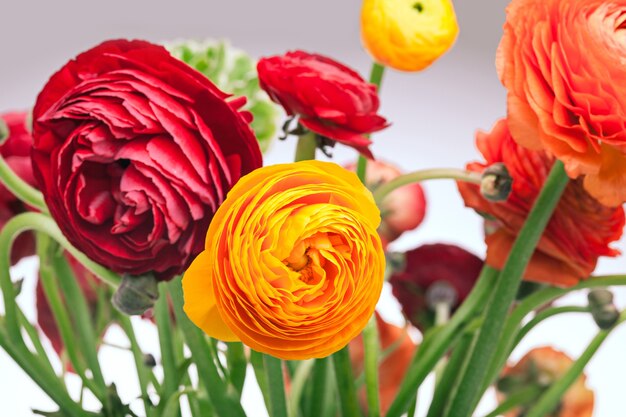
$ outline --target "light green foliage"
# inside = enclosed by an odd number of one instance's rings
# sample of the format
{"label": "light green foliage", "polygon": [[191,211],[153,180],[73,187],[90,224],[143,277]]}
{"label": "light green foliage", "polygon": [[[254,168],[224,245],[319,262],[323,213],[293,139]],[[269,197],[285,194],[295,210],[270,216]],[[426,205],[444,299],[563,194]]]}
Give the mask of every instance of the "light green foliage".
{"label": "light green foliage", "polygon": [[191,41],[176,42],[164,45],[172,54],[203,74],[217,85],[220,89],[237,97],[244,96],[248,99],[244,109],[252,113],[254,117],[251,126],[259,142],[262,151],[266,152],[277,130],[277,120],[279,113],[277,107],[260,87],[256,70],[256,61],[243,51],[232,47],[225,41],[206,40],[201,42]]}

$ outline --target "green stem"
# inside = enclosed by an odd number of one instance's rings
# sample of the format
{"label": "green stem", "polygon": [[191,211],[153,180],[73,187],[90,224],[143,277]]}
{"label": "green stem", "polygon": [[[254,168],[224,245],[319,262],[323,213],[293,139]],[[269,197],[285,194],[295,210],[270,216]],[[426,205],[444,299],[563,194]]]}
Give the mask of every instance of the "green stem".
{"label": "green stem", "polygon": [[411,184],[427,180],[448,179],[452,179],[477,184],[481,184],[482,174],[454,168],[437,168],[435,169],[428,169],[416,171],[399,176],[386,183],[381,185],[373,191],[375,201],[379,204],[383,201],[386,196],[398,188]]}
{"label": "green stem", "polygon": [[309,131],[298,138],[297,147],[296,145],[295,161],[314,160],[316,152],[317,145],[314,132]]}
{"label": "green stem", "polygon": [[371,417],[380,417],[380,412],[379,385],[378,372],[379,361],[378,360],[380,348],[378,335],[377,322],[375,315],[369,321],[362,334],[364,350],[364,369],[366,388],[366,393],[368,408],[368,415]]}
{"label": "green stem", "polygon": [[12,194],[25,203],[43,212],[47,212],[48,210],[43,196],[41,192],[31,186],[15,174],[4,158],[0,154],[0,180]]}
{"label": "green stem", "polygon": [[361,182],[361,183],[366,184],[366,179],[367,165],[368,161],[367,160],[364,156],[360,155],[359,156],[357,161],[357,165],[356,172],[357,176]]}
{"label": "green stem", "polygon": [[451,404],[451,416],[458,417],[469,417],[476,402],[480,395],[480,391],[487,374],[489,364],[495,354],[508,311],[513,302],[526,267],[545,228],[569,180],[565,172],[562,162],[556,161],[523,227],[520,231],[497,282],[492,298],[487,304],[485,314],[485,321],[478,334],[478,338],[470,355],[470,365],[461,379],[461,384]]}
{"label": "green stem", "polygon": [[371,67],[370,74],[369,82],[377,86],[377,90],[380,90],[381,85],[385,70],[385,66],[382,65],[378,63],[374,62]]}
{"label": "green stem", "polygon": [[513,409],[520,406],[529,404],[535,400],[542,392],[543,388],[535,385],[531,385],[523,388],[509,396],[491,412],[484,417],[497,417],[504,414]]}
{"label": "green stem", "polygon": [[357,399],[353,373],[350,358],[348,345],[332,355],[339,397],[343,417],[359,417],[360,413]]}
{"label": "green stem", "polygon": [[315,359],[311,380],[312,387],[308,412],[304,415],[309,416],[328,416],[323,412],[328,409],[325,405],[333,401],[333,392],[329,384],[327,384],[327,377],[330,372],[330,361],[326,358]]}
{"label": "green stem", "polygon": [[417,351],[411,364],[401,384],[398,392],[386,415],[388,417],[400,417],[409,406],[421,384],[447,350],[462,334],[460,328],[470,323],[477,310],[482,309],[493,286],[493,282],[497,277],[498,271],[490,267],[485,266],[471,292],[463,303],[458,309],[446,326],[437,328],[426,334],[423,342]]}
{"label": "green stem", "polygon": [[525,415],[527,417],[542,417],[550,414],[558,405],[562,397],[574,382],[579,378],[587,364],[594,355],[613,329],[626,320],[626,310],[622,312],[618,321],[612,328],[605,330],[600,330],[582,354],[572,365],[567,372],[551,385]]}
{"label": "green stem", "polygon": [[126,334],[129,340],[133,357],[135,364],[142,398],[144,405],[146,417],[152,417],[154,409],[148,394],[148,387],[150,380],[150,376],[151,370],[147,369],[144,363],[144,355],[137,341],[130,317],[124,314],[118,314],[118,320],[122,328]]}
{"label": "green stem", "polygon": [[227,342],[227,349],[226,356],[229,373],[229,380],[231,384],[235,389],[241,398],[241,396],[246,376],[247,367],[248,363],[246,358],[243,344],[240,342]]}
{"label": "green stem", "polygon": [[[300,404],[304,390],[315,364],[315,360],[306,360],[304,361],[300,361],[291,380],[291,385],[288,400],[288,416],[293,417],[299,416],[298,415]],[[320,399],[316,397],[315,401],[319,401]]]}
{"label": "green stem", "polygon": [[567,313],[589,313],[590,311],[589,307],[585,306],[561,306],[547,309],[536,314],[528,323],[523,326],[516,336],[513,345],[513,347],[518,345],[521,340],[537,325],[541,322],[547,319],[556,315]]}
{"label": "green stem", "polygon": [[161,364],[163,368],[163,381],[161,387],[159,406],[159,410],[162,412],[170,397],[176,394],[178,390],[178,382],[180,379],[176,365],[176,361],[174,351],[172,330],[173,326],[170,316],[170,310],[168,300],[167,284],[161,283],[159,286],[159,297],[156,302],[154,307],[156,323],[158,332],[161,355]]}
{"label": "green stem", "polygon": [[182,331],[197,368],[200,382],[204,385],[210,400],[216,411],[219,416],[245,417],[245,413],[239,401],[235,400],[227,391],[227,387],[223,380],[219,375],[215,362],[216,359],[210,354],[211,350],[204,333],[191,322],[183,310],[184,301],[182,287],[180,278],[176,278],[168,283],[169,291],[171,295],[177,322]]}
{"label": "green stem", "polygon": [[288,417],[284,385],[282,362],[281,360],[270,355],[264,354],[263,357],[264,365],[267,381],[271,382],[268,385],[270,405],[269,415],[273,417]]}

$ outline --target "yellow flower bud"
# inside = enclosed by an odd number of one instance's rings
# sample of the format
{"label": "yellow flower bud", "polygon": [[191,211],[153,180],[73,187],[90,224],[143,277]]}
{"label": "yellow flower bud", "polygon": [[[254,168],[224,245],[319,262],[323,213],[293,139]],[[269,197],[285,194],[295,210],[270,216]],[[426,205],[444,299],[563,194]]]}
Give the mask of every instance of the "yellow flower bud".
{"label": "yellow flower bud", "polygon": [[427,67],[448,50],[454,42],[458,33],[458,26],[453,6],[450,0],[364,0],[361,13],[361,34],[363,45],[377,62],[395,69],[405,71],[418,71]]}

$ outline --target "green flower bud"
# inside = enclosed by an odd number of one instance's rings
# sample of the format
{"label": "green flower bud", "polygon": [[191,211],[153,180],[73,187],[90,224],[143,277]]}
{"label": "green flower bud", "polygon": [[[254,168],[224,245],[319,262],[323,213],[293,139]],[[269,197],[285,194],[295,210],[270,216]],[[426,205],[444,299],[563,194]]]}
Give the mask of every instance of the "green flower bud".
{"label": "green flower bud", "polygon": [[116,309],[121,312],[128,315],[141,315],[147,310],[153,307],[158,297],[158,284],[155,278],[152,274],[147,274],[136,276],[125,274],[119,287],[113,296],[112,302]]}
{"label": "green flower bud", "polygon": [[494,163],[485,169],[483,173],[480,188],[481,194],[487,199],[491,201],[505,201],[511,193],[513,180],[506,167],[503,163]]}

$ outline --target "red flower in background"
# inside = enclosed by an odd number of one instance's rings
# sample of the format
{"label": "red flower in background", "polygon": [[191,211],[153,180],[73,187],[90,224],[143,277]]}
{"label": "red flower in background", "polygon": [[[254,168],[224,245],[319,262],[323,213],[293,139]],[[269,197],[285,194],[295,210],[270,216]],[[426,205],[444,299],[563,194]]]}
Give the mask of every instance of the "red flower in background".
{"label": "red flower in background", "polygon": [[[418,346],[411,339],[405,329],[387,323],[375,312],[380,345],[382,351],[390,348],[394,350],[379,365],[379,385],[380,411],[382,415],[386,414],[398,391],[399,387],[410,364]],[[361,335],[351,341],[349,345],[352,365],[355,375],[359,375],[364,370],[364,349]],[[367,408],[366,392],[364,387],[359,393],[361,405],[363,409]]]}
{"label": "red flower in background", "polygon": [[[529,352],[514,366],[507,366],[502,373],[498,386],[499,390],[498,397],[502,400],[508,396],[515,394],[517,390],[527,388],[531,385],[538,385],[543,386],[547,389],[549,385],[561,379],[574,362],[569,356],[551,347],[546,346],[533,349]],[[545,417],[592,417],[594,404],[594,393],[586,387],[586,377],[582,374],[564,394],[556,411]],[[533,405],[536,399],[505,414],[506,417],[515,417],[524,415],[525,407]]]}
{"label": "red flower in background", "polygon": [[[66,259],[83,294],[90,311],[91,316],[97,336],[103,337],[106,330],[111,323],[110,312],[103,310],[98,315],[98,308],[107,309],[112,308],[109,302],[110,296],[110,291],[108,285],[102,282],[93,274],[89,271],[66,251]],[[36,298],[37,320],[39,327],[50,341],[54,349],[60,357],[64,351],[64,346],[60,332],[55,320],[50,304],[45,294],[41,281],[38,281],[36,289]],[[97,294],[103,291],[105,303],[98,303],[99,298]],[[100,322],[96,322],[99,315],[100,317]],[[72,371],[72,367],[68,367],[68,370]]]}
{"label": "red flower in background", "polygon": [[[27,128],[26,123],[28,116],[28,112],[14,112],[0,115],[5,122],[9,130],[9,135],[5,142],[0,146],[0,153],[12,170],[23,180],[32,186],[36,184],[33,174],[30,155],[33,139]],[[27,207],[18,199],[0,181],[0,230],[13,216],[27,211]],[[35,251],[35,243],[33,233],[23,233],[17,238],[12,247],[11,258],[11,263],[14,264],[24,257],[33,255]]]}
{"label": "red flower in background", "polygon": [[[599,256],[616,256],[620,252],[609,247],[610,243],[620,238],[624,227],[624,212],[622,207],[612,208],[603,206],[585,191],[581,180],[573,180],[567,187],[541,239],[526,271],[525,279],[565,286],[570,286],[587,277],[594,270]],[[499,227],[485,238],[488,247],[486,262],[494,268],[502,268],[514,241],[543,185],[555,160],[545,152],[528,150],[515,143],[509,132],[507,120],[499,120],[490,133],[478,132],[476,143],[487,162],[468,164],[467,169],[480,172],[493,163],[504,162],[513,180],[512,191],[506,202],[492,202],[482,197],[478,186],[458,181],[458,187],[467,206],[495,218]]]}
{"label": "red flower in background", "polygon": [[281,105],[289,115],[298,116],[301,125],[319,135],[352,147],[364,155],[373,158],[368,146],[371,142],[366,135],[383,129],[388,126],[386,120],[377,114],[379,106],[379,100],[375,86],[367,82],[355,71],[325,56],[298,51],[293,51],[281,56],[266,57],[258,61],[257,68],[261,87],[268,93],[272,100]]}
{"label": "red flower in background", "polygon": [[507,16],[496,62],[501,81],[508,90],[508,119],[513,138],[519,143],[536,150],[544,149],[563,161],[570,177],[584,176],[582,184],[586,190],[603,204],[614,206],[626,202],[626,75],[624,41],[626,2],[601,0],[572,1],[568,0],[513,0],[507,9]]}
{"label": "red flower in background", "polygon": [[[382,221],[378,231],[384,246],[400,237],[405,232],[417,228],[423,220],[426,212],[426,199],[420,183],[413,183],[395,190],[385,198],[380,208]],[[366,186],[373,191],[378,186],[388,182],[401,175],[401,170],[389,163],[378,161],[369,161],[367,165],[366,178]],[[356,164],[350,164],[345,167],[351,171],[356,171]]]}
{"label": "red flower in background", "polygon": [[445,244],[430,244],[421,246],[405,253],[405,260],[403,269],[392,274],[389,280],[392,287],[392,293],[401,305],[403,313],[410,322],[419,329],[424,331],[433,326],[435,317],[434,311],[430,309],[427,300],[427,292],[436,284],[440,283],[448,286],[456,292],[456,299],[452,306],[452,312],[461,304],[473,288],[483,266],[483,260],[457,246]]}
{"label": "red flower in background", "polygon": [[228,100],[229,96],[219,90],[205,77],[171,55],[162,47],[141,41],[116,40],[106,42],[78,56],[53,75],[39,96],[33,113],[34,125],[33,169],[52,215],[70,242],[95,261],[117,272],[136,275],[154,271],[158,279],[168,279],[184,270],[203,248],[208,223],[231,187],[243,175],[262,165],[261,154],[256,140],[248,124],[250,114],[237,111],[246,99]]}

